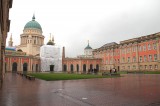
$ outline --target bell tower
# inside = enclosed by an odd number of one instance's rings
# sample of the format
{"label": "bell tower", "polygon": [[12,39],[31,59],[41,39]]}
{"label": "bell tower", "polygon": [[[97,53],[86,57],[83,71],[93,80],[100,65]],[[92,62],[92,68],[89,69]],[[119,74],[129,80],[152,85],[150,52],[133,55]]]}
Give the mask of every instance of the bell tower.
{"label": "bell tower", "polygon": [[12,35],[11,33],[10,40],[8,42],[8,46],[11,47],[13,46]]}

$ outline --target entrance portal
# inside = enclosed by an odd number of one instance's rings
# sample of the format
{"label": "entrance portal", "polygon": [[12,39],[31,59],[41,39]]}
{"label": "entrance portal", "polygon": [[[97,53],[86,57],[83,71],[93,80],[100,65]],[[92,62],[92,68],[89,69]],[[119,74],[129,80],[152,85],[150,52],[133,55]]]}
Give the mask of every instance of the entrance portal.
{"label": "entrance portal", "polygon": [[17,72],[17,63],[15,61],[12,65],[12,72]]}
{"label": "entrance portal", "polygon": [[28,64],[26,63],[24,63],[23,66],[23,72],[27,72],[27,68]]}
{"label": "entrance portal", "polygon": [[54,71],[54,65],[50,65],[50,71]]}

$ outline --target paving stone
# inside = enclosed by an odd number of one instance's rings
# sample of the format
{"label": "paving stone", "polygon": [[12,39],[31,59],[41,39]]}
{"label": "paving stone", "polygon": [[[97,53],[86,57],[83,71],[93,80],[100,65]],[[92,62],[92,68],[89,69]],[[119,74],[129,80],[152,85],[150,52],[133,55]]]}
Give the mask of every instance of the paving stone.
{"label": "paving stone", "polygon": [[[115,78],[89,79],[76,80],[56,81],[46,81],[37,79],[35,80],[29,80],[19,75],[12,73],[7,73],[5,77],[3,85],[1,89],[0,90],[0,106],[159,106],[160,102],[160,75],[153,75],[139,74],[133,75],[135,74],[124,75],[124,77]],[[85,99],[82,98],[87,98]]]}

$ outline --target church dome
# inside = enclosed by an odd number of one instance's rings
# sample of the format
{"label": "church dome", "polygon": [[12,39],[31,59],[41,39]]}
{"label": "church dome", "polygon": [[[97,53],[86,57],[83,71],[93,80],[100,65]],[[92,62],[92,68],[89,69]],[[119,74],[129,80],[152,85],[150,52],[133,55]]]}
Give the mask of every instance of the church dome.
{"label": "church dome", "polygon": [[33,28],[38,29],[42,31],[41,25],[36,21],[35,20],[35,16],[33,14],[32,21],[30,21],[25,25],[24,29],[31,28]]}
{"label": "church dome", "polygon": [[16,51],[16,48],[14,47],[6,47],[5,50],[14,51]]}

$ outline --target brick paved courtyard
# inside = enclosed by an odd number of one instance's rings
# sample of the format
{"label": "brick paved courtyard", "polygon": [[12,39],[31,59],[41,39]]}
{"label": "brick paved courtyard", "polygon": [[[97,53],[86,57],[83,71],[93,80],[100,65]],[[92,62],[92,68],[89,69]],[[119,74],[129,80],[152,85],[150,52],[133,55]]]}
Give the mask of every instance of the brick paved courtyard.
{"label": "brick paved courtyard", "polygon": [[124,77],[115,78],[97,79],[70,80],[62,81],[45,81],[36,79],[35,81],[31,81],[19,75],[10,73],[7,73],[4,81],[3,86],[0,90],[0,106],[160,106],[160,75],[133,74],[123,75]]}

